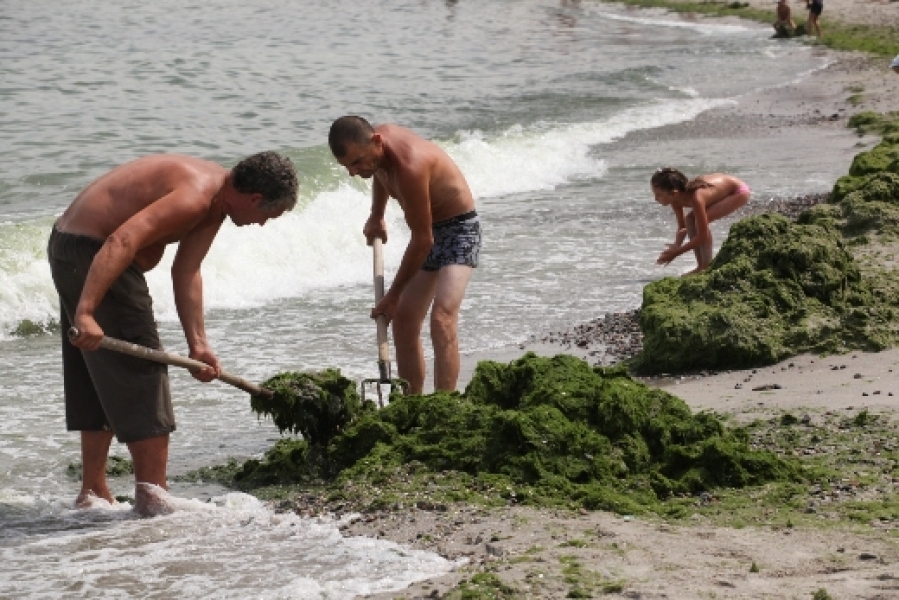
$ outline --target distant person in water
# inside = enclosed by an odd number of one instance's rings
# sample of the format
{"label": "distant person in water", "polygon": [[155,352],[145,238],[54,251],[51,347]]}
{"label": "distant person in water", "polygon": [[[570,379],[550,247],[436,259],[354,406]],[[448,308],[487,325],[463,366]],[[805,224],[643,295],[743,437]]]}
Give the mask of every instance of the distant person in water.
{"label": "distant person in water", "polygon": [[[106,463],[113,435],[130,450],[135,478],[135,511],[148,516],[160,512],[158,488],[167,489],[166,474],[170,432],[176,430],[166,365],[99,348],[104,335],[161,350],[145,273],[159,263],[168,244],[179,243],[171,270],[175,303],[192,358],[210,366],[192,374],[200,381],[210,381],[221,373],[220,363],[209,345],[205,330],[200,266],[224,220],[229,217],[235,225],[263,224],[296,205],[298,185],[293,163],[272,151],[247,157],[231,169],[201,159],[174,155],[145,156],[113,169],[86,186],[54,224],[47,249],[53,280],[59,295],[65,405],[67,430],[81,432],[82,484],[75,506],[90,507],[98,498],[114,504],[106,479]],[[67,334],[73,325],[79,335],[70,340]]]}
{"label": "distant person in water", "polygon": [[[746,204],[750,197],[750,189],[744,182],[732,176],[720,173],[707,174],[690,180],[679,170],[669,167],[657,169],[651,179],[651,189],[657,202],[662,205],[672,207],[678,226],[674,242],[658,256],[657,264],[666,265],[682,254],[692,250],[697,260],[697,268],[689,273],[697,273],[706,269],[712,259],[713,245],[710,223],[734,212]],[[683,243],[689,237],[689,243]]]}
{"label": "distant person in water", "polygon": [[420,337],[424,319],[430,310],[430,331],[434,354],[434,386],[436,390],[455,391],[460,371],[458,320],[461,306],[473,269],[477,267],[481,243],[481,228],[472,193],[459,167],[441,147],[396,124],[382,124],[375,127],[359,116],[343,116],[332,123],[328,140],[333,155],[350,175],[372,180],[372,211],[362,231],[370,245],[377,236],[387,242],[385,212],[389,197],[395,197],[403,211],[411,236],[391,286],[382,299],[371,311],[372,319],[383,314],[391,324],[396,353],[398,375],[409,383],[409,393],[422,394],[425,377],[425,361]]}
{"label": "distant person in water", "polygon": [[809,12],[809,16],[806,25],[806,33],[810,35],[814,29],[817,38],[822,37],[822,30],[819,23],[819,18],[823,10],[824,0],[807,0],[807,7]]}
{"label": "distant person in water", "polygon": [[890,67],[895,73],[899,74],[899,55],[897,55],[892,61],[890,65]]}
{"label": "distant person in water", "polygon": [[788,0],[778,0],[776,7],[776,20],[773,24],[774,29],[779,33],[784,28],[793,31],[797,28],[791,14],[791,8],[788,3]]}

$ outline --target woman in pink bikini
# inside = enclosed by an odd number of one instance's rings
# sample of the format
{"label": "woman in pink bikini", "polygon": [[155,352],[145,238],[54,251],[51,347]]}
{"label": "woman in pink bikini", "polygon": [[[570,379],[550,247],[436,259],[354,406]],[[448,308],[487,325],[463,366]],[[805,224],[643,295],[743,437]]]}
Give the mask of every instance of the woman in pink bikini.
{"label": "woman in pink bikini", "polygon": [[[705,269],[711,261],[713,253],[713,242],[709,223],[732,213],[747,203],[751,193],[747,184],[735,177],[720,173],[706,174],[689,181],[678,169],[666,167],[656,170],[651,179],[651,188],[656,201],[663,206],[671,206],[676,218],[678,227],[674,243],[669,245],[658,257],[657,264],[667,265],[678,256],[692,250],[696,256],[697,268],[687,274],[697,273]],[[684,244],[686,237],[691,241]],[[685,215],[685,209],[691,210]]]}

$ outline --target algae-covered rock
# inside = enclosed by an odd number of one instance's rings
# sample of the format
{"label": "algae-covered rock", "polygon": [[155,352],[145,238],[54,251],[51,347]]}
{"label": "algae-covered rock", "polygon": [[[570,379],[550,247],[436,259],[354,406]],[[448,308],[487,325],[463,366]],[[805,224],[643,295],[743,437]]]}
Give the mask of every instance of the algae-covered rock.
{"label": "algae-covered rock", "polygon": [[864,201],[854,197],[861,192],[854,192],[843,201],[848,207],[846,223],[844,230],[847,235],[857,235],[872,231],[883,233],[899,231],[899,205],[883,202]]}
{"label": "algae-covered rock", "polygon": [[886,171],[890,171],[899,156],[899,146],[887,141],[883,141],[869,151],[860,153],[854,158],[849,171],[850,176],[861,176]]}
{"label": "algae-covered rock", "polygon": [[847,125],[857,130],[859,134],[878,134],[886,138],[899,133],[899,111],[895,111],[884,113],[879,113],[872,111],[862,111],[850,117]]}
{"label": "algae-covered rock", "polygon": [[770,453],[751,450],[743,438],[729,431],[716,417],[707,413],[693,414],[681,399],[633,380],[624,370],[593,368],[578,358],[563,355],[545,359],[530,353],[507,365],[489,361],[480,362],[464,394],[448,393],[400,397],[381,410],[363,413],[328,443],[325,462],[309,460],[308,445],[296,441],[280,444],[262,461],[248,461],[241,479],[262,482],[307,481],[318,477],[356,483],[364,481],[379,485],[401,466],[414,464],[431,473],[461,472],[486,483],[499,478],[522,491],[515,501],[625,510],[648,506],[673,494],[694,493],[719,486],[744,486],[797,477],[796,467]]}
{"label": "algae-covered rock", "polygon": [[888,170],[857,177],[849,176],[844,176],[837,180],[830,197],[831,202],[838,203],[850,194],[871,187],[866,195],[867,199],[897,203],[897,187],[899,180],[899,158],[890,165]]}
{"label": "algae-covered rock", "polygon": [[839,202],[852,192],[865,188],[874,179],[890,173],[899,175],[899,111],[893,113],[881,114],[867,111],[854,115],[849,122],[849,126],[854,127],[861,133],[880,133],[883,137],[882,141],[871,150],[862,152],[855,156],[848,175],[839,178],[835,184],[831,194],[831,202]]}
{"label": "algae-covered rock", "polygon": [[841,202],[842,213],[845,218],[844,233],[848,235],[857,235],[871,231],[879,233],[896,233],[899,229],[899,174],[888,172],[881,172],[870,175],[865,179],[864,185],[846,195]]}
{"label": "algae-covered rock", "polygon": [[836,230],[841,228],[843,223],[842,214],[842,209],[838,206],[834,204],[817,204],[799,214],[795,223],[802,225],[818,225],[831,231]]}
{"label": "algae-covered rock", "polygon": [[854,176],[846,175],[839,178],[835,183],[830,195],[830,202],[837,203],[841,202],[848,194],[864,187],[869,180],[874,175],[860,176]]}
{"label": "algae-covered rock", "polygon": [[330,439],[366,410],[374,410],[374,403],[367,402],[363,406],[354,382],[342,376],[338,369],[327,369],[319,372],[290,372],[279,374],[263,383],[262,387],[273,392],[273,397],[255,396],[251,397],[251,407],[257,414],[270,416],[281,432],[299,433],[313,446],[325,446]]}
{"label": "algae-covered rock", "polygon": [[841,312],[847,301],[847,290],[860,284],[860,272],[852,256],[846,249],[838,231],[822,218],[817,224],[800,225],[774,213],[746,218],[733,226],[727,239],[707,271],[685,278],[666,278],[645,286],[641,313],[644,350],[636,361],[638,368],[651,372],[667,372],[708,368],[742,368],[773,363],[785,357],[830,343],[833,334],[842,327]]}

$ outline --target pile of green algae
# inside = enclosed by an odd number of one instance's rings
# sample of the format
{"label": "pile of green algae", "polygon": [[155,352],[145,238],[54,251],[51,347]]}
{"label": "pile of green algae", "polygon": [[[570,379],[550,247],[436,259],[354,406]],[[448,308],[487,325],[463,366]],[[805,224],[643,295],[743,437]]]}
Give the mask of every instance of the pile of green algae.
{"label": "pile of green algae", "polygon": [[849,122],[862,133],[880,133],[884,138],[876,147],[855,157],[848,175],[837,180],[827,204],[818,205],[801,214],[795,223],[775,213],[748,217],[731,226],[729,236],[707,270],[695,276],[663,279],[645,286],[640,317],[644,337],[642,353],[631,364],[636,371],[649,374],[680,372],[704,369],[734,369],[768,365],[804,352],[833,353],[855,349],[877,351],[897,345],[899,328],[899,278],[888,260],[871,260],[883,249],[892,250],[899,239],[899,111],[883,115],[869,112],[856,114]]}
{"label": "pile of green algae", "polygon": [[380,410],[360,400],[354,384],[334,369],[316,373],[283,373],[262,385],[276,392],[272,399],[252,398],[252,409],[273,419],[280,430],[301,434],[303,439],[282,438],[261,460],[251,460],[237,467],[231,482],[242,489],[289,485],[344,490],[368,486],[374,509],[421,492],[454,485],[458,501],[491,494],[506,502],[609,510],[625,513],[664,511],[663,500],[727,487],[736,489],[774,482],[799,482],[810,478],[796,460],[753,447],[746,429],[729,427],[711,413],[693,414],[681,399],[633,380],[626,369],[672,372],[706,368],[737,368],[769,364],[804,351],[835,352],[855,348],[876,350],[896,345],[899,308],[899,277],[869,257],[899,241],[899,114],[861,113],[850,122],[863,133],[873,131],[885,136],[878,146],[857,156],[848,175],[837,182],[829,204],[815,206],[794,222],[773,213],[748,218],[736,223],[708,271],[694,277],[665,279],[646,286],[641,316],[645,351],[630,364],[606,370],[573,357],[541,358],[529,353],[509,364],[481,361],[464,393],[406,396],[392,394],[389,406]]}
{"label": "pile of green algae", "polygon": [[[797,465],[770,452],[751,450],[746,434],[726,428],[720,419],[709,413],[694,414],[681,399],[633,380],[623,368],[603,370],[573,356],[539,357],[530,352],[509,364],[481,361],[464,393],[396,396],[380,411],[364,407],[352,386],[344,387],[348,418],[324,437],[280,440],[262,459],[245,462],[233,478],[236,485],[245,489],[288,484],[337,485],[386,485],[399,472],[459,474],[458,482],[472,490],[489,490],[499,499],[527,504],[578,507],[636,513],[657,508],[661,500],[674,496],[691,495],[714,488],[754,486],[773,481],[795,481],[801,476]],[[308,425],[291,419],[279,401],[267,406],[254,397],[254,410],[272,417],[282,430],[305,431]],[[278,375],[281,384],[287,379],[311,379],[316,375],[296,373]]]}

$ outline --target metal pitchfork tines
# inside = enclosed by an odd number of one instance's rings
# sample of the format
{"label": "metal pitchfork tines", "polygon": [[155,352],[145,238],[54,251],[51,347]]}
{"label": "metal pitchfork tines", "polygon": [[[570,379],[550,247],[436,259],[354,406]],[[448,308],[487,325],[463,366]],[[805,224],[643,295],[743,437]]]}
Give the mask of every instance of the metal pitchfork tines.
{"label": "metal pitchfork tines", "polygon": [[[387,321],[385,316],[379,315],[376,319],[377,328],[378,358],[379,377],[362,380],[361,389],[362,402],[366,401],[366,389],[372,385],[376,386],[379,408],[384,408],[382,385],[386,384],[400,387],[405,394],[407,390],[407,383],[400,379],[393,379],[391,375],[391,367],[388,342]],[[374,238],[373,243],[374,291],[375,303],[380,302],[384,295],[385,284],[384,286],[383,243],[382,238]]]}

